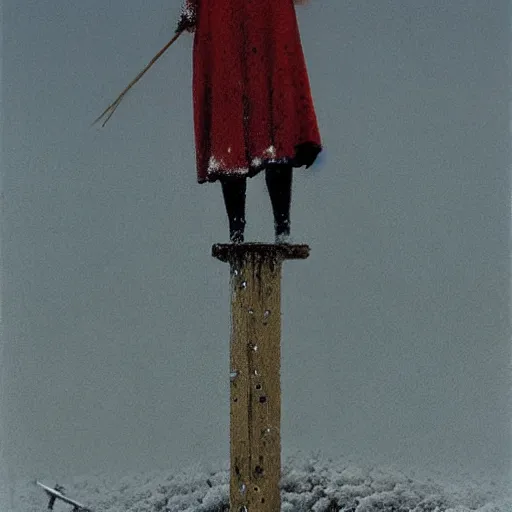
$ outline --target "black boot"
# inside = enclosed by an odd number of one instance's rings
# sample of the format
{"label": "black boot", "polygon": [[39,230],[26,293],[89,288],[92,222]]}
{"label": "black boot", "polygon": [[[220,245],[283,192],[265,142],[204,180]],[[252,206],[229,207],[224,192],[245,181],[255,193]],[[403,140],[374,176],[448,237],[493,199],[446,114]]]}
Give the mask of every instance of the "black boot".
{"label": "black boot", "polygon": [[236,178],[238,179],[222,180],[221,182],[224,201],[229,222],[230,241],[233,243],[244,243],[244,233],[246,221],[245,218],[246,178]]}
{"label": "black boot", "polygon": [[271,168],[266,170],[265,178],[272,206],[274,218],[275,240],[277,244],[284,243],[288,241],[290,233],[290,213],[291,199],[292,177],[292,166],[280,166]]}

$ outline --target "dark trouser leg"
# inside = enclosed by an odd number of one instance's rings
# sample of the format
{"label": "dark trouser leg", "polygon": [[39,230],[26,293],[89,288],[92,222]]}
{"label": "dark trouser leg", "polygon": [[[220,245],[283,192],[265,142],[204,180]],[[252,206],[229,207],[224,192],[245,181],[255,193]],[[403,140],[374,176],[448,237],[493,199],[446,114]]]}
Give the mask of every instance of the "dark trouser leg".
{"label": "dark trouser leg", "polygon": [[266,182],[272,206],[273,211],[276,242],[282,242],[290,235],[290,211],[291,199],[292,177],[292,166],[283,166],[267,169],[265,175]]}
{"label": "dark trouser leg", "polygon": [[222,189],[224,201],[229,222],[230,240],[233,243],[243,243],[244,239],[245,219],[246,180],[244,178],[237,178],[239,179],[221,180]]}

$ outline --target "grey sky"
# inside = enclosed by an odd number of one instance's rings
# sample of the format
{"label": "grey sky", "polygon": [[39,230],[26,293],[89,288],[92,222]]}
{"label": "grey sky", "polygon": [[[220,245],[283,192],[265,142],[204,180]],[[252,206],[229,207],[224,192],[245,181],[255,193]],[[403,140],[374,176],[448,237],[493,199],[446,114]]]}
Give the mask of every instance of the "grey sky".
{"label": "grey sky", "polygon": [[[364,459],[505,472],[510,460],[509,234],[510,230],[509,45],[508,2],[496,0],[377,0],[314,1],[298,15],[325,152],[316,168],[295,174],[292,220],[293,240],[311,244],[310,260],[284,263],[283,288],[282,388],[284,453],[299,449],[355,455]],[[128,95],[105,129],[89,125],[172,35],[180,8],[179,2],[112,2],[60,2],[41,0],[34,2],[3,2],[3,133],[2,300],[3,316],[2,409],[4,460],[11,476],[48,477],[106,469],[138,469],[184,465],[200,460],[228,458],[229,386],[229,268],[209,255],[212,243],[227,241],[227,224],[218,184],[196,184],[191,99],[191,36],[182,37]],[[271,241],[272,215],[261,176],[249,181],[247,239]]]}

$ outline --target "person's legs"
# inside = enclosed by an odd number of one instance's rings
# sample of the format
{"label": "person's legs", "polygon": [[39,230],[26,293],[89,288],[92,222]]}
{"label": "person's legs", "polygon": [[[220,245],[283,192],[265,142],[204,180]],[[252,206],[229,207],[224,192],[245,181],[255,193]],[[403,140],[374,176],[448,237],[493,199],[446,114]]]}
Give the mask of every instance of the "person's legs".
{"label": "person's legs", "polygon": [[281,243],[285,241],[290,234],[290,212],[291,200],[292,178],[292,166],[284,166],[274,167],[266,170],[265,175],[266,182],[272,206],[273,211],[276,243]]}
{"label": "person's legs", "polygon": [[246,222],[245,217],[246,182],[246,178],[234,178],[236,179],[221,180],[222,189],[224,201],[229,222],[230,240],[233,243],[243,243],[244,239],[244,231]]}

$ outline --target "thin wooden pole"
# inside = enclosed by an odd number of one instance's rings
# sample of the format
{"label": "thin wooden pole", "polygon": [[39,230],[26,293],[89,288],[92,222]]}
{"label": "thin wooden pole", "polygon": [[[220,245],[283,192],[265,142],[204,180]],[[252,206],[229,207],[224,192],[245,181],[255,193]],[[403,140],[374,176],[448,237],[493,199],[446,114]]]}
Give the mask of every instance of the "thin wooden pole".
{"label": "thin wooden pole", "polygon": [[278,512],[280,508],[281,445],[280,432],[281,398],[280,381],[281,287],[281,262],[287,259],[306,259],[310,248],[306,245],[243,244],[215,244],[212,249],[212,255],[222,261],[230,263],[231,282],[230,397],[230,512]]}

